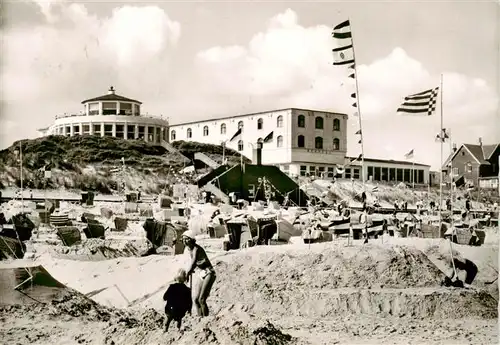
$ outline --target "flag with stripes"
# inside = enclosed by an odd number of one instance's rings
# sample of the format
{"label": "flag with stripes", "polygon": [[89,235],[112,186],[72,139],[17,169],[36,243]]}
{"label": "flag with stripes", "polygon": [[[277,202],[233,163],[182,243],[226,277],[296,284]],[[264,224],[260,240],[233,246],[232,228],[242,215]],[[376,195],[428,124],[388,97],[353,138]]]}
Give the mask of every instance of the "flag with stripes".
{"label": "flag with stripes", "polygon": [[372,189],[372,192],[378,192],[379,190],[378,191],[378,186],[374,186]]}
{"label": "flag with stripes", "polygon": [[406,152],[405,157],[407,159],[409,159],[413,158],[414,154],[414,149],[410,150],[407,154]]}
{"label": "flag with stripes", "polygon": [[406,96],[404,100],[405,100],[397,110],[398,113],[420,114],[429,116],[432,115],[436,108],[437,97],[439,89],[437,86],[436,88],[423,91],[412,95]]}
{"label": "flag with stripes", "polygon": [[350,24],[349,19],[333,27],[332,36],[335,42],[335,46],[332,50],[334,56],[334,60],[333,65],[353,65],[355,61],[354,58],[354,54]]}
{"label": "flag with stripes", "polygon": [[231,142],[237,139],[241,138],[242,130],[241,126],[231,138],[230,141]]}

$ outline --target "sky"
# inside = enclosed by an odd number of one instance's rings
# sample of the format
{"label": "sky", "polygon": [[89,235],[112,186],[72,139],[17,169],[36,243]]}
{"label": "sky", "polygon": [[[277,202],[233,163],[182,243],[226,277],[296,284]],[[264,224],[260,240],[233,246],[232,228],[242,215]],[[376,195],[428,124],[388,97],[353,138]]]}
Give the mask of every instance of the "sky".
{"label": "sky", "polygon": [[[143,112],[166,117],[174,124],[183,122],[292,107],[348,113],[348,154],[355,157],[361,152],[355,134],[359,127],[349,96],[356,88],[345,69],[333,65],[331,28],[348,18],[351,20],[356,60],[365,157],[402,160],[407,152],[414,148],[414,160],[438,168],[440,161],[440,145],[434,141],[440,126],[440,108],[430,117],[402,116],[395,112],[404,96],[438,86],[443,75],[443,126],[451,131],[452,142],[477,144],[480,136],[485,144],[500,143],[500,1],[410,1],[290,2],[253,1],[143,2],[34,0],[6,3],[3,10],[0,104],[0,148],[9,147],[15,140],[37,137],[37,129],[50,125],[57,114],[76,113],[82,110],[81,100],[105,94],[112,84],[118,94],[143,101]],[[448,142],[444,151],[446,156],[450,150]]]}

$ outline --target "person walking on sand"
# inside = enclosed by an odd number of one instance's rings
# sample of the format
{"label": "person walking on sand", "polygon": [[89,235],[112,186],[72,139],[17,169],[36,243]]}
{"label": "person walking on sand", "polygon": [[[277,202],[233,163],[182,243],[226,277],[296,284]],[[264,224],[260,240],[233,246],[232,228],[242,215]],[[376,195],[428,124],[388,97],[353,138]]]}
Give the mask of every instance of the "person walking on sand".
{"label": "person walking on sand", "polygon": [[204,249],[196,243],[195,237],[193,231],[189,230],[182,234],[183,241],[189,253],[191,260],[189,268],[187,272],[188,280],[189,278],[192,285],[193,281],[193,274],[196,269],[199,273],[199,276],[201,280],[194,292],[194,303],[198,316],[205,317],[209,315],[209,310],[206,302],[216,278],[215,271]]}
{"label": "person walking on sand", "polygon": [[176,321],[178,329],[181,329],[182,318],[188,313],[191,314],[192,305],[193,303],[191,297],[191,289],[186,286],[185,283],[187,279],[187,275],[185,269],[180,269],[174,279],[174,283],[171,284],[163,295],[163,300],[166,301],[165,310],[166,316],[166,320],[164,328],[165,332],[168,332],[169,326],[172,320]]}

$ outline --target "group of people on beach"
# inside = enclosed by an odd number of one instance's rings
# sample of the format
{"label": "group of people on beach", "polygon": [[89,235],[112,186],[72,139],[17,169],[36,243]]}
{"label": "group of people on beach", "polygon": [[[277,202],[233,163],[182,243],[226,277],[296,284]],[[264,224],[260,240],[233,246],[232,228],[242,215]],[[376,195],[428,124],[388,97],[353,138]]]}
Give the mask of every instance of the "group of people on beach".
{"label": "group of people on beach", "polygon": [[[163,296],[163,300],[166,301],[165,310],[166,315],[165,330],[167,332],[172,321],[176,321],[178,329],[181,329],[182,320],[187,313],[191,314],[193,303],[198,317],[205,317],[209,315],[207,300],[216,278],[215,270],[205,251],[196,241],[194,234],[192,230],[188,230],[182,234],[182,239],[190,258],[190,263],[188,269],[180,269],[174,279],[174,283],[170,285]],[[196,275],[199,279],[193,290],[193,282]],[[185,284],[189,282],[190,288]]]}

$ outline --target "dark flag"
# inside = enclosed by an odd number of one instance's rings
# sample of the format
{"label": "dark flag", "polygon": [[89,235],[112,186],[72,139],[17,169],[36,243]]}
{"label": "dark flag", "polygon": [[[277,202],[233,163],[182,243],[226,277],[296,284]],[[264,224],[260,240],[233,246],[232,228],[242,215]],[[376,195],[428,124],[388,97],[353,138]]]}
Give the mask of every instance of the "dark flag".
{"label": "dark flag", "polygon": [[436,108],[436,104],[439,87],[435,87],[437,88],[427,90],[419,93],[407,96],[402,104],[397,110],[398,113],[404,113],[424,115],[428,116],[432,115]]}
{"label": "dark flag", "polygon": [[273,131],[272,131],[264,138],[263,142],[266,143],[271,142],[273,139]]}
{"label": "dark flag", "polygon": [[239,138],[237,139],[241,138],[242,130],[242,128],[238,128],[237,132],[232,136],[230,140],[231,142],[236,139]]}

